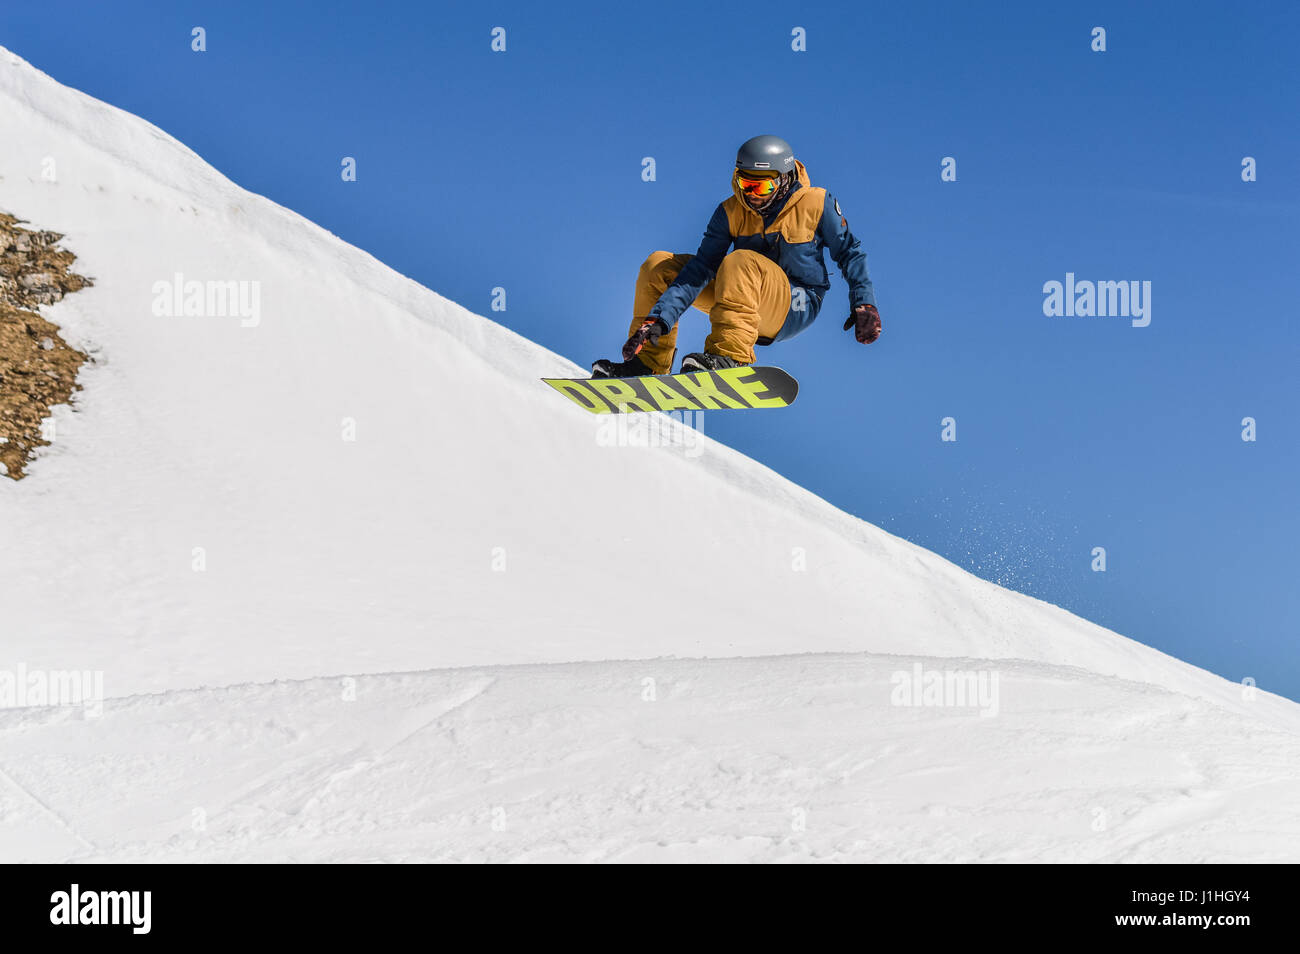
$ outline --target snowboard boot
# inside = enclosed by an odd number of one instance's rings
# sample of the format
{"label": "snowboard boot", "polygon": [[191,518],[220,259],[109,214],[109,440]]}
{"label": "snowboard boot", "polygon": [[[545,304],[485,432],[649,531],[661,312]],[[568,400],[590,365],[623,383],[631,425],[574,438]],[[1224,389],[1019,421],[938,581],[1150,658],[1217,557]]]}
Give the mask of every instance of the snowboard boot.
{"label": "snowboard boot", "polygon": [[713,371],[743,366],[738,362],[726,356],[705,352],[686,354],[681,363],[681,372]]}
{"label": "snowboard boot", "polygon": [[597,378],[646,376],[654,373],[636,354],[629,359],[621,362],[615,362],[611,359],[601,359],[592,364],[592,377]]}

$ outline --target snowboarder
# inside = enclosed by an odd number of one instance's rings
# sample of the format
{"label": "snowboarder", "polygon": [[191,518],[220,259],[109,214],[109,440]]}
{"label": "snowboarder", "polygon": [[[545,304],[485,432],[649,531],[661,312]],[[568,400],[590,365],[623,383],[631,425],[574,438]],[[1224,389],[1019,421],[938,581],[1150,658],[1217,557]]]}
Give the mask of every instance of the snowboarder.
{"label": "snowboarder", "polygon": [[689,305],[709,314],[712,327],[703,351],[685,355],[680,371],[716,370],[755,363],[753,347],[791,338],[814,322],[830,282],[822,251],[827,248],[849,285],[850,313],[843,329],[854,328],[856,340],[868,345],[877,339],[882,329],[864,254],[836,200],[825,189],[812,187],[806,170],[784,139],[766,134],[746,141],[738,150],[732,182],[733,194],[715,209],[696,255],[656,251],[642,264],[636,284],[633,319],[621,362],[603,359],[592,365],[593,378],[670,374],[676,349],[677,320]]}

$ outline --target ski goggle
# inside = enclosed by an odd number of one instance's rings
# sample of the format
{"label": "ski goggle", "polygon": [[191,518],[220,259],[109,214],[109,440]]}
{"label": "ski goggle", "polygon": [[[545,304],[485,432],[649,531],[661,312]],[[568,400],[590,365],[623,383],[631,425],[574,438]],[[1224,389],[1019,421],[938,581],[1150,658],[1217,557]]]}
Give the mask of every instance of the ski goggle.
{"label": "ski goggle", "polygon": [[760,198],[769,196],[777,189],[779,176],[778,172],[756,172],[745,170],[737,170],[735,174],[735,181],[738,187],[743,194]]}

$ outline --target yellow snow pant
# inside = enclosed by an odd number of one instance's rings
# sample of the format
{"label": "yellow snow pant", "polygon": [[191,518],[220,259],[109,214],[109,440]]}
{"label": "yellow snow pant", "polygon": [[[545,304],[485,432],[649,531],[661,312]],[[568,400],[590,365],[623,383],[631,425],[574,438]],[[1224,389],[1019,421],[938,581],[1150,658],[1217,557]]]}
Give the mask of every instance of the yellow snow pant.
{"label": "yellow snow pant", "polygon": [[[773,261],[754,251],[736,250],[725,256],[714,278],[695,299],[692,306],[709,314],[712,326],[704,346],[704,351],[727,356],[742,364],[753,364],[756,358],[752,347],[759,338],[773,338],[784,323],[791,305],[790,281],[784,271]],[[629,336],[639,328],[659,298],[693,256],[657,250],[644,261],[638,274],[634,304],[634,317],[629,330]],[[654,343],[645,345],[638,357],[657,374],[670,373],[676,346],[677,326]]]}

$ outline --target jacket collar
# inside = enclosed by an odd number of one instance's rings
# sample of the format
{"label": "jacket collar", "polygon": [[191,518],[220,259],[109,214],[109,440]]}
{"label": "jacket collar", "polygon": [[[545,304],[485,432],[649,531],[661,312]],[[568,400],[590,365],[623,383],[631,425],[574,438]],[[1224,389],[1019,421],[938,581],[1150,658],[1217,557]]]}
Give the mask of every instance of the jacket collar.
{"label": "jacket collar", "polygon": [[796,183],[787,194],[773,208],[765,210],[761,213],[754,211],[745,201],[743,195],[736,186],[733,178],[733,193],[742,210],[746,213],[761,219],[764,229],[770,228],[781,215],[791,206],[792,202],[802,189],[812,187],[805,165],[796,159]]}

